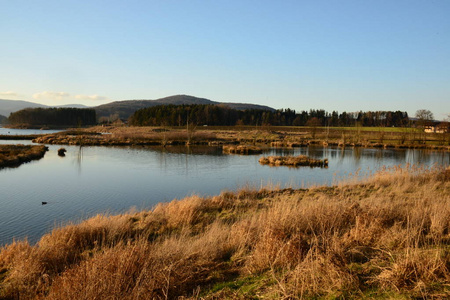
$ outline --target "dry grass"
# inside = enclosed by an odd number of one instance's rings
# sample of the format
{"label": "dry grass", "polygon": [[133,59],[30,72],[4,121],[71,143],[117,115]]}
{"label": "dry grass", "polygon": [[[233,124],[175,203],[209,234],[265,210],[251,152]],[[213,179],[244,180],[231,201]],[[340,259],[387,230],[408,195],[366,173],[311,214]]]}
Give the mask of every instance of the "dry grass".
{"label": "dry grass", "polygon": [[78,224],[55,229],[33,246],[24,241],[5,246],[0,252],[0,299],[162,299],[193,298],[214,299],[283,298],[287,299],[308,298],[424,298],[443,299],[450,296],[450,170],[435,169],[399,168],[380,172],[365,182],[300,190],[244,190],[234,193],[226,192],[210,198],[192,197],[157,205],[153,210],[114,216],[98,216]]}
{"label": "dry grass", "polygon": [[277,156],[261,157],[258,162],[263,165],[278,166],[286,166],[297,167],[301,166],[320,167],[328,167],[328,159],[323,159],[323,160],[311,158],[305,155],[301,155],[297,156]]}
{"label": "dry grass", "polygon": [[229,154],[236,154],[247,155],[258,154],[262,153],[262,148],[256,146],[246,145],[224,145],[222,148],[223,152]]}
{"label": "dry grass", "polygon": [[188,131],[186,127],[170,127],[166,126],[158,127],[95,126],[89,128],[75,129],[65,132],[37,137],[33,141],[37,143],[56,144],[89,145],[149,145],[212,144],[221,145],[225,144],[258,145],[277,147],[305,147],[311,145],[354,147],[390,148],[414,148],[450,151],[450,134],[423,134],[409,128],[373,128],[369,127],[327,128],[262,126],[264,127],[244,126],[190,127]]}
{"label": "dry grass", "polygon": [[153,145],[206,144],[211,141],[216,141],[217,139],[214,133],[208,132],[191,130],[188,132],[184,129],[178,129],[174,130],[157,127],[98,127],[87,128],[89,129],[71,130],[55,134],[50,134],[36,138],[32,141],[36,143],[55,144],[84,145]]}
{"label": "dry grass", "polygon": [[42,145],[0,145],[0,168],[10,166],[17,166],[23,163],[42,158],[44,155],[48,148]]}

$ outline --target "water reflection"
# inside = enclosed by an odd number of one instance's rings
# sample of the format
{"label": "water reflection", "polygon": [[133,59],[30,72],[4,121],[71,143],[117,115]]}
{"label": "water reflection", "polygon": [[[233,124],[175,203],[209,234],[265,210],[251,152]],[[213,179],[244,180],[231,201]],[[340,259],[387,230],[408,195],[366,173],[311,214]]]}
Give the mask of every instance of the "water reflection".
{"label": "water reflection", "polygon": [[145,146],[133,147],[135,148],[145,150],[151,149],[152,150],[163,153],[188,154],[193,155],[193,154],[198,155],[222,155],[222,151],[220,147],[216,147],[203,145],[197,146],[190,146],[178,145],[176,146]]}
{"label": "water reflection", "polygon": [[360,148],[356,147],[358,148],[353,149],[353,156],[357,164],[359,164],[360,160],[361,160],[362,154],[361,148]]}
{"label": "water reflection", "polygon": [[82,168],[83,154],[83,147],[81,144],[78,149],[77,154],[75,160],[75,165],[77,166],[78,172],[80,175],[81,173]]}
{"label": "water reflection", "polygon": [[45,134],[49,134],[56,133],[61,131],[63,130],[50,130],[30,129],[23,129],[5,128],[0,126],[0,135],[28,135]]}

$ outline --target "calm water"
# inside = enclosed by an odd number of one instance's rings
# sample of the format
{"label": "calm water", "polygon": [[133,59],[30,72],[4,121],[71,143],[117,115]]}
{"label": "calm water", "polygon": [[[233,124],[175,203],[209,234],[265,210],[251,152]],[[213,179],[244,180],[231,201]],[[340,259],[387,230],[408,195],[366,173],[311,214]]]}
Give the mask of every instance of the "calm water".
{"label": "calm water", "polygon": [[[0,169],[0,245],[27,237],[30,242],[35,242],[44,234],[57,225],[70,221],[78,221],[99,213],[109,213],[114,214],[128,211],[134,207],[138,209],[151,208],[157,203],[196,194],[203,195],[213,195],[225,190],[234,190],[246,186],[258,187],[270,185],[301,187],[316,184],[331,184],[344,176],[359,170],[363,173],[373,171],[385,165],[390,166],[409,163],[431,165],[435,164],[448,165],[450,161],[450,153],[408,150],[352,149],[322,148],[302,148],[291,150],[271,150],[264,155],[305,154],[313,157],[329,159],[329,168],[325,169],[304,167],[296,169],[294,168],[261,166],[258,162],[260,155],[252,156],[223,155],[219,149],[208,147],[175,147],[166,149],[145,147],[136,148],[126,147],[94,147],[64,146],[67,150],[66,157],[59,157],[56,150],[62,146],[49,146],[50,151],[40,160],[25,164],[17,168]],[[15,143],[31,143],[28,141],[13,141]],[[47,201],[48,205],[41,205],[41,201]],[[11,141],[0,141],[4,145]]]}
{"label": "calm water", "polygon": [[18,129],[4,128],[0,126],[0,135],[25,135],[44,134],[49,134],[59,132],[62,130],[49,130],[29,129]]}

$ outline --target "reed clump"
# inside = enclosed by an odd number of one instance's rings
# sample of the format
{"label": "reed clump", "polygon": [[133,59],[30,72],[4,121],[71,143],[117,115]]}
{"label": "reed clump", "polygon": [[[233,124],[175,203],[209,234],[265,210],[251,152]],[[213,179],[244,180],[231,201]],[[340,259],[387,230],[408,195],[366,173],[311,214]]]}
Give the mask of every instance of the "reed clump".
{"label": "reed clump", "polygon": [[223,152],[229,154],[236,154],[247,155],[258,154],[262,153],[262,148],[256,146],[248,145],[224,145],[222,148]]}
{"label": "reed clump", "polygon": [[5,167],[13,167],[18,166],[24,163],[39,159],[43,157],[48,149],[46,146],[40,145],[0,145],[0,168]]}
{"label": "reed clump", "polygon": [[442,299],[450,297],[450,169],[425,169],[410,167],[383,170],[364,181],[344,183],[331,187],[318,187],[309,189],[243,190],[207,197],[194,196],[157,205],[154,209],[115,216],[97,216],[80,223],[54,229],[34,246],[25,241],[17,241],[2,248],[0,252],[0,299],[224,299],[269,298],[301,299],[336,298],[346,299],[375,298],[399,298]]}
{"label": "reed clump", "polygon": [[275,156],[261,157],[258,162],[263,165],[278,166],[286,166],[297,167],[301,166],[318,167],[328,167],[328,159],[316,159],[309,157],[305,155],[300,155],[298,156]]}

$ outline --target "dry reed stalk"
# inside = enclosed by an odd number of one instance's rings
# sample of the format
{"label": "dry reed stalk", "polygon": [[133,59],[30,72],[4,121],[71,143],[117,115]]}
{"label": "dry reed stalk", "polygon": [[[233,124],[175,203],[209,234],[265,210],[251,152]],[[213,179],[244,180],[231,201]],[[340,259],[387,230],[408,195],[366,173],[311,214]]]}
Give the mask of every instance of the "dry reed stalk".
{"label": "dry reed stalk", "polygon": [[[140,239],[131,245],[121,244],[94,254],[94,257],[60,276],[51,287],[48,299],[92,299],[96,298],[147,299],[161,299],[172,298],[193,290],[197,284],[211,280],[212,270],[220,271],[223,257],[228,255],[227,241],[230,232],[217,223],[210,226],[206,232],[196,237],[192,237],[185,233],[171,237],[161,242],[151,245],[144,239]],[[80,281],[80,277],[86,279]]]}

